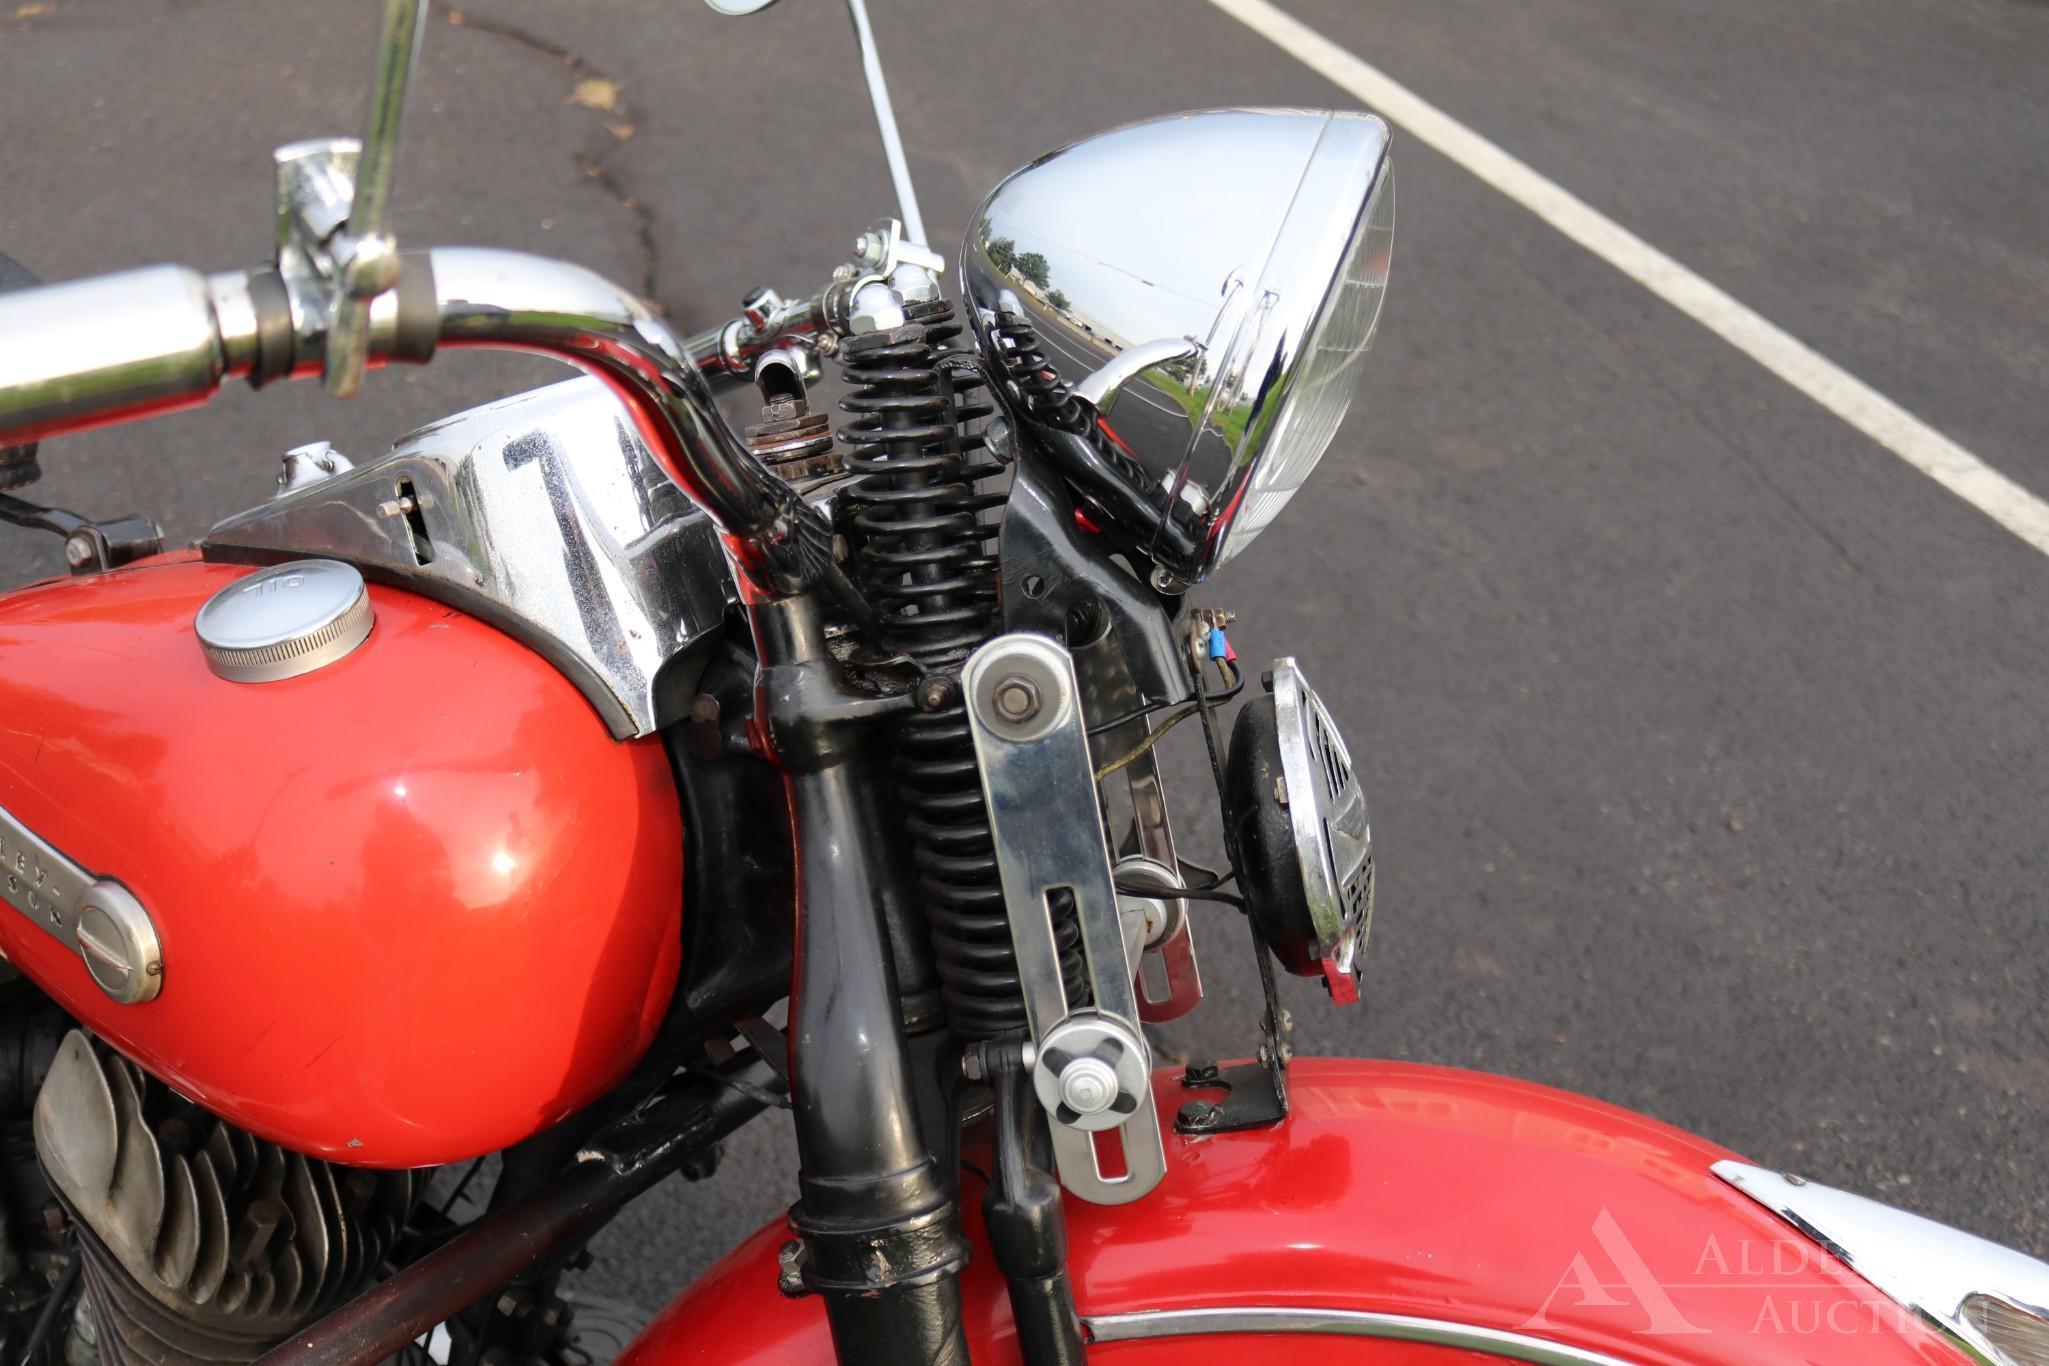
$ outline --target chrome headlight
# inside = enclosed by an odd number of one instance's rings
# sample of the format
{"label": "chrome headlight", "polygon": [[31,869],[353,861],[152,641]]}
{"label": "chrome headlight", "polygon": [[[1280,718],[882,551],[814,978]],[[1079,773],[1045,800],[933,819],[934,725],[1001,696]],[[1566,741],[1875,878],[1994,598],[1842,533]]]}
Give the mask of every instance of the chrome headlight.
{"label": "chrome headlight", "polygon": [[[1334,437],[1379,316],[1390,258],[1394,203],[1386,126],[1371,115],[1300,110],[1217,110],[1179,115],[1111,130],[1045,156],[1002,182],[977,211],[961,254],[964,292],[983,352],[1014,411],[1086,433],[1088,448],[1067,443],[1062,467],[1081,491],[1168,571],[1192,583],[1249,544],[1302,484]],[[1092,401],[1079,412],[1060,400],[1069,388]]]}

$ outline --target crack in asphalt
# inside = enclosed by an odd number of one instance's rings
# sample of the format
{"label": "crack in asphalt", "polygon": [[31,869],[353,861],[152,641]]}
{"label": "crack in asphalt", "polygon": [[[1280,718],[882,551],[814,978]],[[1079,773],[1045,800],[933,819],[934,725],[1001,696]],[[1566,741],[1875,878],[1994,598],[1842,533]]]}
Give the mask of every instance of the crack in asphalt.
{"label": "crack in asphalt", "polygon": [[658,315],[667,312],[656,291],[662,261],[653,210],[629,189],[609,163],[637,125],[636,114],[619,93],[626,87],[576,52],[516,25],[458,9],[448,11],[444,22],[451,28],[481,32],[508,40],[536,54],[561,63],[578,82],[603,82],[610,103],[603,107],[583,105],[604,119],[610,140],[601,153],[577,152],[577,160],[587,180],[631,215],[635,221],[641,259],[638,293]]}

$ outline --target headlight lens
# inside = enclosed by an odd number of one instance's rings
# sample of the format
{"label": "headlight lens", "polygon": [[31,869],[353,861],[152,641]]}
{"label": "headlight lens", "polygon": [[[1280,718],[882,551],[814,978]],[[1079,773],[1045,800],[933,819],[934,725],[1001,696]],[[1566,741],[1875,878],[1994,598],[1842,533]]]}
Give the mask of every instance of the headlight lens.
{"label": "headlight lens", "polygon": [[1175,116],[1106,132],[1041,158],[1000,184],[979,209],[960,256],[964,291],[984,355],[1009,405],[1029,418],[1076,420],[1057,395],[1094,374],[1107,392],[1086,445],[1049,440],[1047,448],[1095,512],[1172,574],[1193,583],[1251,542],[1308,476],[1338,430],[1381,308],[1390,254],[1393,207],[1386,126],[1371,115],[1307,110],[1216,110]]}
{"label": "headlight lens", "polygon": [[1394,183],[1391,169],[1384,172],[1363,214],[1337,283],[1317,319],[1262,447],[1250,435],[1240,458],[1251,462],[1252,474],[1243,505],[1225,532],[1218,565],[1242,551],[1277,515],[1314,470],[1337,433],[1356,392],[1363,359],[1377,329],[1388,278],[1394,223]]}

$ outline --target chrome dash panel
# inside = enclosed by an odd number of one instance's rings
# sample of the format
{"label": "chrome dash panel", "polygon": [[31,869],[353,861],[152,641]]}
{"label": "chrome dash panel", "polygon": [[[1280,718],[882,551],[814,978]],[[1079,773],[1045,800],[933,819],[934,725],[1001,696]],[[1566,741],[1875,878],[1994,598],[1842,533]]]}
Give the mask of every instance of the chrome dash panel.
{"label": "chrome dash panel", "polygon": [[214,526],[201,544],[207,559],[256,561],[316,554],[349,562],[374,578],[436,598],[486,619],[547,658],[584,691],[618,738],[648,734],[671,718],[659,713],[656,680],[664,664],[721,623],[731,582],[715,529],[660,469],[617,401],[597,380],[584,378],[540,388],[458,414],[404,437],[385,457],[293,490]]}

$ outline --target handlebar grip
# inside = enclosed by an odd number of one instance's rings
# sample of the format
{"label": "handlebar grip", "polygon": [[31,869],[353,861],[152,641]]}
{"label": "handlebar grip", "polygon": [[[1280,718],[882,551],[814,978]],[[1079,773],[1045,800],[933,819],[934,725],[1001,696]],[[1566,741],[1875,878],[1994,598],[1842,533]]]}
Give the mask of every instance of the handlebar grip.
{"label": "handlebar grip", "polygon": [[[222,277],[216,284],[189,268],[163,265],[0,295],[0,447],[196,405],[209,398],[229,374],[245,370],[254,347],[254,312],[243,277]],[[244,320],[225,329],[219,313],[237,297],[229,282],[239,286]]]}

